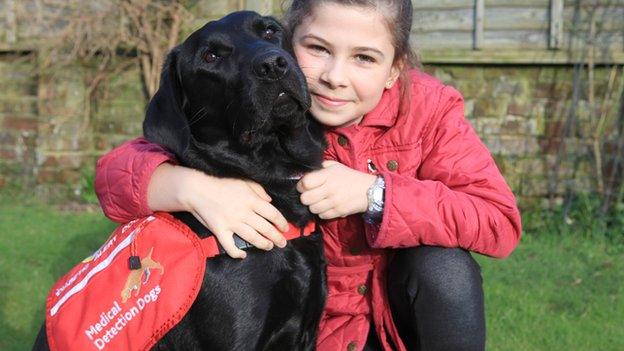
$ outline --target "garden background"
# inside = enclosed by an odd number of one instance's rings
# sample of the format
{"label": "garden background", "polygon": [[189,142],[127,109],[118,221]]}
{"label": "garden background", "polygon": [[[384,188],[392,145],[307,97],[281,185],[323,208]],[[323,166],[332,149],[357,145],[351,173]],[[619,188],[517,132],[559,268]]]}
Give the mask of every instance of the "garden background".
{"label": "garden background", "polygon": [[[478,256],[483,269],[488,327],[488,350],[624,350],[624,186],[621,181],[624,168],[624,0],[414,0],[413,43],[425,71],[458,88],[465,97],[467,117],[490,150],[517,197],[523,213],[524,237],[515,254],[503,261]],[[98,157],[123,142],[140,135],[145,105],[156,88],[163,57],[168,49],[209,20],[242,8],[279,16],[284,6],[280,0],[197,0],[193,1],[139,0],[0,0],[0,277],[0,350],[27,350],[43,318],[44,298],[51,284],[71,266],[94,251],[114,227],[100,212],[93,191],[94,164]]]}

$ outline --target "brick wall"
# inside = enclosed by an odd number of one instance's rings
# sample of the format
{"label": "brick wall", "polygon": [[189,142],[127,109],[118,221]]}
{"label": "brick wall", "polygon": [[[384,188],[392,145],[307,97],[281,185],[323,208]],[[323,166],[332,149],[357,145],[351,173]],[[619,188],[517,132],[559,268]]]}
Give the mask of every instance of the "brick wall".
{"label": "brick wall", "polygon": [[[587,71],[583,72],[577,104],[573,104],[574,67],[567,65],[459,65],[438,64],[425,66],[426,70],[448,84],[456,86],[466,98],[466,115],[494,156],[514,191],[524,199],[541,198],[548,194],[563,194],[567,188],[585,191],[596,190],[597,183],[591,138],[603,99],[610,67],[598,67],[595,72],[595,110],[592,115],[588,96]],[[84,186],[84,179],[92,176],[95,160],[104,153],[125,141],[141,134],[141,124],[146,103],[143,99],[139,68],[134,67],[114,77],[89,101],[86,95],[86,67],[71,67],[50,75],[37,74],[37,52],[30,55],[0,55],[0,188],[12,182],[35,188],[42,196],[79,195]],[[208,18],[215,18],[241,7],[241,0],[199,1],[193,13],[203,14],[195,26],[201,25]],[[606,130],[612,133],[607,138],[614,144],[614,124],[624,83],[620,67],[611,101],[604,105],[608,107]],[[611,154],[605,154],[605,170],[609,167]],[[576,113],[573,122],[568,119],[574,106]],[[565,127],[569,129],[568,137],[560,138]],[[273,12],[279,10],[279,1],[275,0]]]}

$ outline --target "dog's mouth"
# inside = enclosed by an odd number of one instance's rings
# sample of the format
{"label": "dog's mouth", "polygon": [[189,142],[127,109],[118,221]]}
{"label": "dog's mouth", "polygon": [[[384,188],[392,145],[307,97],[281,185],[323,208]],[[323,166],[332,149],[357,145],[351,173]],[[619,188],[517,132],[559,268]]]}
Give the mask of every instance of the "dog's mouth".
{"label": "dog's mouth", "polygon": [[285,179],[290,181],[297,182],[304,176],[304,173],[302,172],[295,172],[297,173],[293,173],[285,178]]}
{"label": "dog's mouth", "polygon": [[279,117],[279,116],[283,116],[290,115],[294,113],[305,111],[306,109],[305,105],[298,99],[288,92],[283,90],[278,93],[276,97],[271,111],[271,115]]}

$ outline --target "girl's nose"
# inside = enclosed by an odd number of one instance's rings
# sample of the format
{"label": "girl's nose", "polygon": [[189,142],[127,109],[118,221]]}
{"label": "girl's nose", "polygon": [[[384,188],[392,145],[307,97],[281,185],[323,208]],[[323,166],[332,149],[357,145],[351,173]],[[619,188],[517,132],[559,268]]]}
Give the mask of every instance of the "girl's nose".
{"label": "girl's nose", "polygon": [[330,87],[333,88],[343,87],[347,85],[347,76],[344,63],[336,59],[326,61],[324,69],[319,78]]}

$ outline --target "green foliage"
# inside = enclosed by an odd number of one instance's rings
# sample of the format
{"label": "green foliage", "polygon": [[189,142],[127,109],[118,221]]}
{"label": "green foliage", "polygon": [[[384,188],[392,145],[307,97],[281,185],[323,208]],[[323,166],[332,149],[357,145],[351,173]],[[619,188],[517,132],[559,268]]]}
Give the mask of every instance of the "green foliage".
{"label": "green foliage", "polygon": [[565,203],[548,210],[534,206],[524,211],[522,215],[524,228],[524,232],[531,235],[540,235],[573,236],[585,239],[605,238],[614,243],[624,244],[624,203],[620,199],[605,212],[602,207],[603,201],[600,197],[594,194],[580,194]]}
{"label": "green foliage", "polygon": [[81,171],[82,175],[80,185],[78,192],[81,201],[91,204],[98,204],[98,200],[95,191],[95,171],[94,167],[86,167]]}
{"label": "green foliage", "polygon": [[24,171],[22,165],[15,163],[10,163],[0,158],[0,174],[6,183],[0,189],[3,193],[10,192],[20,192],[32,187],[32,179],[23,176]]}

